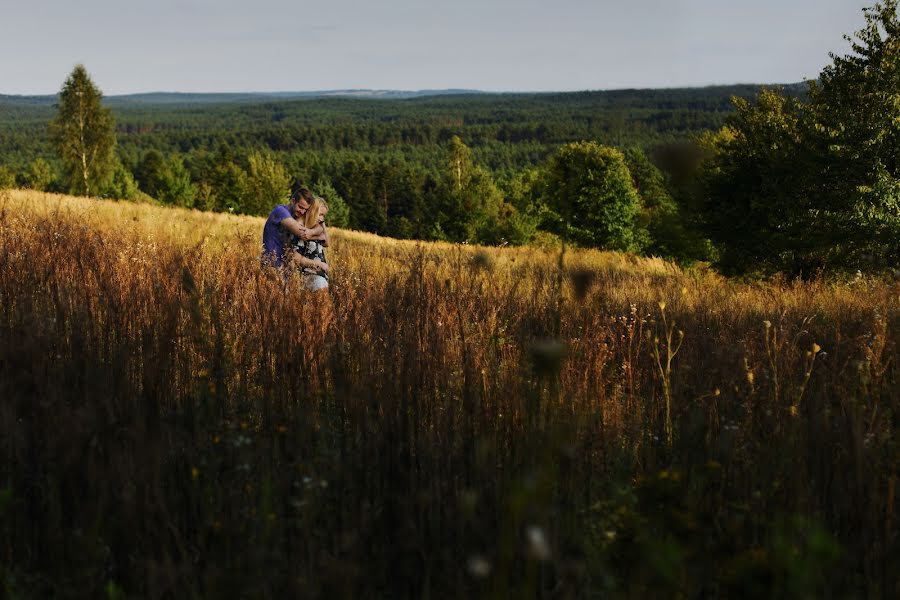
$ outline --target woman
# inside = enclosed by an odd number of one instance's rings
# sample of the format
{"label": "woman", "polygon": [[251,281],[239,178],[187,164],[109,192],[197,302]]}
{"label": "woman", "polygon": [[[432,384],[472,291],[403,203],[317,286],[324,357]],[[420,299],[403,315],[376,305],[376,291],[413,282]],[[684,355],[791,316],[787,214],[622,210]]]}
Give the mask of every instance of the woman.
{"label": "woman", "polygon": [[294,244],[293,249],[298,256],[302,278],[303,287],[308,290],[315,291],[329,288],[328,273],[329,267],[326,260],[324,248],[328,246],[328,236],[324,226],[325,216],[328,210],[327,204],[321,197],[315,197],[306,213],[304,224],[307,228],[313,228],[320,224],[323,226],[323,234],[320,239],[313,239],[307,240],[297,239]]}

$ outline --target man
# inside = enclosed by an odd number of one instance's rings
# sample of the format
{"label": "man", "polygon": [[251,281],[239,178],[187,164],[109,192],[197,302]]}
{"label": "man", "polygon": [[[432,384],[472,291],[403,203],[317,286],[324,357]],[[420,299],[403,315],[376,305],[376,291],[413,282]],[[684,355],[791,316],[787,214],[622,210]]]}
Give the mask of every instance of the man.
{"label": "man", "polygon": [[267,219],[263,231],[263,254],[260,261],[265,266],[282,267],[287,259],[296,264],[328,271],[328,264],[317,261],[312,261],[292,251],[292,236],[303,240],[318,239],[327,239],[324,227],[321,223],[312,228],[307,228],[301,223],[314,198],[313,194],[306,188],[299,188],[291,196],[288,204],[274,207]]}

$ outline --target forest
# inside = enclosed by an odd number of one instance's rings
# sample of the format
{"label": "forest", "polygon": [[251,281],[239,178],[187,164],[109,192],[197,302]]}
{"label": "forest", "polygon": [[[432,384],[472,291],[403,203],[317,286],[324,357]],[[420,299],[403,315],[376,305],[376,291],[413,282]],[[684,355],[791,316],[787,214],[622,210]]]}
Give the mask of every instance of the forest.
{"label": "forest", "polygon": [[[752,98],[760,87],[747,85],[712,88],[539,94],[453,94],[404,99],[329,97],[274,99],[269,97],[179,94],[104,98],[115,119],[117,174],[99,195],[133,199],[149,197],[164,204],[246,214],[266,214],[291,185],[304,185],[348,205],[346,221],[337,224],[394,237],[496,243],[522,243],[530,240],[538,226],[528,191],[529,178],[563,144],[588,140],[627,151],[661,182],[663,176],[645,157],[664,163],[699,132],[717,129],[734,110],[731,97]],[[0,161],[7,184],[52,191],[68,191],[47,127],[56,111],[56,97],[0,97]],[[466,194],[482,194],[482,198],[528,217],[491,230],[454,226],[460,218],[445,206],[452,201],[451,164],[462,151],[476,181]]]}

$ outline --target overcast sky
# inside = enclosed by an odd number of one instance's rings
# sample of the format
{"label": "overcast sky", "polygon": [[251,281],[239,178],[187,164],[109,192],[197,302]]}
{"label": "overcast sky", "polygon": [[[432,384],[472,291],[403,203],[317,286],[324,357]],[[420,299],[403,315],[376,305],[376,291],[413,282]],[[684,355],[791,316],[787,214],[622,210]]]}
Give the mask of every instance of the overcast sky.
{"label": "overcast sky", "polygon": [[832,52],[848,51],[842,35],[860,29],[865,22],[861,10],[875,0],[435,0],[145,0],[0,0],[0,94],[54,94],[76,63],[83,63],[106,95],[155,91],[205,92],[246,91],[295,91],[358,88],[411,90],[461,88],[502,91],[572,90],[686,86],[733,83],[788,83],[816,77]]}

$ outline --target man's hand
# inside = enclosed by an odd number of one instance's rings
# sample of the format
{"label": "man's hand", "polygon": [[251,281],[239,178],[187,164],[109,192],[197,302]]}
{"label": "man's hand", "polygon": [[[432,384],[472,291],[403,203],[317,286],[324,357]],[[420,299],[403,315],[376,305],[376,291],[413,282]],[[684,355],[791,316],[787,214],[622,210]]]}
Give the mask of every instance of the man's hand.
{"label": "man's hand", "polygon": [[315,227],[309,228],[301,226],[301,231],[298,235],[303,241],[312,240],[320,240],[325,239],[325,229],[323,224],[319,223]]}

